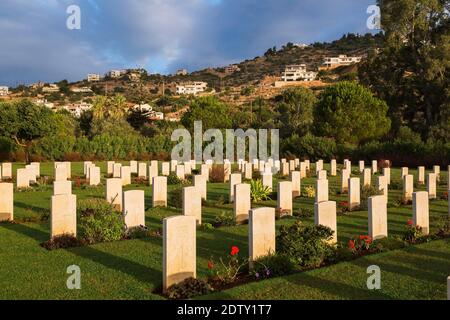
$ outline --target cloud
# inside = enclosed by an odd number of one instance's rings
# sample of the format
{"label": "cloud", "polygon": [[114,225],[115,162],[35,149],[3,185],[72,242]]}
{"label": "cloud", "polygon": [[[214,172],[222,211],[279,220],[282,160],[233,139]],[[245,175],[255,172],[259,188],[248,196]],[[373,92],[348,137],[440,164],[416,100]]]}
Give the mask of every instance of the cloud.
{"label": "cloud", "polygon": [[[368,32],[365,26],[368,15],[365,10],[376,0],[303,0],[131,0],[1,0],[0,5],[0,84],[28,83],[38,81],[56,81],[62,79],[77,80],[85,77],[88,72],[104,73],[112,68],[144,67],[153,72],[169,73],[181,67],[193,70],[210,66],[219,66],[260,55],[268,48],[274,45],[281,45],[289,41],[306,43],[333,40],[348,32]],[[72,3],[81,7],[82,30],[67,30],[66,25],[66,9]]]}

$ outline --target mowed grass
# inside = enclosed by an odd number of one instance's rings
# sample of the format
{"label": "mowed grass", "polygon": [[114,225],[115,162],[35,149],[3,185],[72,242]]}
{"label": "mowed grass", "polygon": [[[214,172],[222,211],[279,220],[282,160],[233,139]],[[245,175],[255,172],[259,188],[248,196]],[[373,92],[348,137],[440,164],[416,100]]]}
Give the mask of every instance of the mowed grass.
{"label": "mowed grass", "polygon": [[[49,214],[52,187],[42,186],[33,191],[15,192],[15,217],[19,224],[0,224],[0,299],[162,299],[154,290],[160,288],[162,281],[162,239],[158,237],[98,244],[93,246],[52,251],[44,250],[39,244],[49,239],[49,222],[39,222],[39,218]],[[450,247],[447,239],[422,245],[375,255],[311,271],[236,287],[228,291],[214,294],[211,298],[230,299],[353,299],[357,298],[408,299],[445,299],[446,278],[450,273]],[[228,253],[231,246],[237,245],[245,257],[248,250],[248,225],[225,227],[209,231],[197,230],[197,266],[199,278],[208,276],[207,262],[212,256],[219,257]],[[228,184],[208,184],[208,204],[202,208],[203,222],[212,223],[217,215],[224,211],[232,212],[232,205],[222,202],[228,200]],[[367,233],[367,211],[361,211],[338,217],[338,241],[345,245],[350,237]],[[411,206],[388,208],[388,225],[390,238],[384,245],[392,249],[399,247],[399,240],[394,238],[402,236],[407,221],[413,215]],[[152,230],[162,229],[162,218],[182,213],[178,208],[151,208],[151,187],[144,185],[132,185],[124,188],[145,190],[146,200],[146,225]],[[369,264],[378,264],[382,270],[382,291],[368,291],[365,285],[367,277],[366,269]],[[447,200],[430,201],[430,220],[432,232],[436,230],[437,221],[448,214]],[[82,290],[68,290],[66,286],[67,275],[66,270],[69,265],[79,265],[82,273]],[[73,188],[78,200],[92,198],[104,198],[105,185],[97,187]],[[330,177],[330,200],[345,201],[347,196],[335,194],[339,186],[339,177]],[[294,202],[294,210],[301,208],[313,209],[314,199],[298,198]],[[441,172],[441,183],[438,188],[438,196],[447,190],[447,172]],[[53,164],[46,163],[41,165],[41,175],[53,176]],[[82,176],[82,163],[72,163],[72,177]],[[277,227],[294,223],[298,218],[290,218],[277,221]],[[401,190],[391,190],[389,196],[392,201],[400,197]],[[315,178],[302,179],[302,186],[314,185]],[[392,179],[400,179],[400,170],[394,168],[391,173]],[[276,201],[272,200],[254,206],[276,206]],[[301,221],[306,224],[314,223],[312,216]],[[99,162],[102,172],[106,172],[106,163]],[[14,172],[24,164],[14,164]],[[417,188],[424,191],[424,185]],[[414,170],[410,170],[414,175],[418,173]]]}

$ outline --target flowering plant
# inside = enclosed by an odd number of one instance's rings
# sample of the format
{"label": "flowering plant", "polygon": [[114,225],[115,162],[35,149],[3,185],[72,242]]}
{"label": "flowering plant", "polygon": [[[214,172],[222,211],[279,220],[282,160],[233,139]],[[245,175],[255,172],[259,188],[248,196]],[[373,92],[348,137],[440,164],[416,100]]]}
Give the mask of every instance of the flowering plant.
{"label": "flowering plant", "polygon": [[366,252],[371,252],[374,248],[373,241],[371,237],[363,235],[360,235],[360,236],[350,239],[348,243],[348,248],[352,253],[356,255],[360,255]]}
{"label": "flowering plant", "polygon": [[239,255],[240,249],[236,246],[232,246],[229,254],[225,258],[220,258],[218,263],[216,264],[212,258],[208,262],[208,268],[215,277],[217,279],[224,284],[229,284],[234,282],[241,271],[248,263],[248,261],[244,259],[242,260],[239,259]]}
{"label": "flowering plant", "polygon": [[406,230],[404,235],[403,240],[409,243],[416,243],[423,235],[423,229],[421,226],[415,225],[412,219],[409,219],[407,222]]}

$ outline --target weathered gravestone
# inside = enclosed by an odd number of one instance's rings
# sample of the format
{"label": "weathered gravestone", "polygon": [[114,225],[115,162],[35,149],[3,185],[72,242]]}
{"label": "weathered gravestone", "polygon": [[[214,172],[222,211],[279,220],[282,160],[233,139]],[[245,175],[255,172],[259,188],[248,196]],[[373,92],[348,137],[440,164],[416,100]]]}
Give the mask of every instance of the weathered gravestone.
{"label": "weathered gravestone", "polygon": [[315,203],[315,225],[322,225],[330,228],[334,232],[333,235],[332,243],[337,243],[337,222],[336,201],[323,201],[325,202]]}
{"label": "weathered gravestone", "polygon": [[288,215],[292,215],[293,213],[292,188],[292,182],[288,181],[283,181],[285,182],[279,182],[278,184],[277,201],[277,209],[281,211],[280,212]]}
{"label": "weathered gravestone", "polygon": [[123,211],[124,221],[127,229],[143,226],[145,226],[145,196],[144,191],[140,190],[132,190],[123,192]]}
{"label": "weathered gravestone", "polygon": [[203,200],[207,200],[207,183],[205,177],[201,175],[195,175],[193,180],[193,184],[195,188],[196,187],[201,196],[202,201]]}
{"label": "weathered gravestone", "polygon": [[130,185],[131,183],[131,168],[128,166],[122,166],[120,169],[120,176],[122,180],[122,185],[125,186]]}
{"label": "weathered gravestone", "polygon": [[413,192],[413,221],[414,225],[422,227],[422,231],[424,235],[429,235],[429,196],[428,192],[424,191],[418,192]]}
{"label": "weathered gravestone", "polygon": [[428,174],[427,183],[427,189],[429,196],[430,199],[435,199],[437,198],[436,185],[437,178],[435,173],[430,173]]}
{"label": "weathered gravestone", "polygon": [[163,221],[163,291],[166,292],[168,288],[189,278],[196,278],[196,261],[197,257],[196,252],[196,221],[195,217],[187,216],[176,216],[172,217],[166,218]]}
{"label": "weathered gravestone", "polygon": [[250,184],[235,184],[234,187],[235,198],[234,203],[234,212],[237,225],[240,224],[248,220],[249,214],[249,210],[251,209]]}
{"label": "weathered gravestone", "polygon": [[341,173],[341,193],[345,193],[348,192],[349,186],[350,171],[346,169],[343,169]]}
{"label": "weathered gravestone", "polygon": [[349,181],[349,187],[348,200],[349,210],[351,211],[356,209],[360,207],[360,178],[350,178]]}
{"label": "weathered gravestone", "polygon": [[25,169],[18,169],[16,174],[17,174],[16,180],[17,187],[18,189],[22,189],[29,188],[30,186],[30,175],[28,170],[24,168]]}
{"label": "weathered gravestone", "polygon": [[70,235],[76,237],[77,233],[77,224],[76,201],[76,196],[71,194],[66,194],[62,195],[56,195],[51,197],[51,215],[50,220],[51,238],[64,235]]}
{"label": "weathered gravestone", "polygon": [[230,203],[234,202],[234,187],[237,183],[238,184],[242,183],[242,177],[240,173],[230,174],[229,185],[229,190],[230,192],[229,197],[229,201]]}
{"label": "weathered gravestone", "polygon": [[249,213],[249,265],[251,269],[254,267],[254,262],[260,258],[275,253],[275,240],[276,236],[275,227],[275,210],[272,208],[262,207],[264,208],[252,209]]}
{"label": "weathered gravestone", "polygon": [[364,169],[363,171],[362,178],[363,182],[363,186],[366,186],[370,187],[371,185],[371,180],[372,174],[371,169]]}
{"label": "weathered gravestone", "polygon": [[106,201],[117,208],[118,210],[122,210],[122,180],[119,178],[111,178],[106,180]]}
{"label": "weathered gravestone", "polygon": [[322,202],[330,200],[329,199],[329,183],[327,179],[317,179],[316,181],[316,185],[315,202],[318,203]]}
{"label": "weathered gravestone", "polygon": [[163,176],[153,177],[152,190],[152,201],[153,207],[167,207],[167,177]]}
{"label": "weathered gravestone", "polygon": [[290,174],[290,179],[292,183],[292,189],[293,197],[299,197],[301,194],[301,175],[299,171],[292,171]]}
{"label": "weathered gravestone", "polygon": [[12,179],[12,164],[10,163],[2,163],[2,175],[3,179]]}
{"label": "weathered gravestone", "polygon": [[368,202],[368,206],[369,214],[368,213],[369,236],[374,240],[384,238],[388,236],[387,221],[387,202],[385,196],[379,195],[381,196],[377,196],[369,197]]}
{"label": "weathered gravestone", "polygon": [[201,203],[201,196],[199,190],[195,187],[184,187],[183,190],[183,204],[182,208],[183,212],[183,215],[187,216],[191,216],[195,217],[198,225],[201,225],[202,221]]}
{"label": "weathered gravestone", "polygon": [[139,163],[138,166],[138,177],[142,179],[146,179],[147,177],[147,164],[145,163]]}
{"label": "weathered gravestone", "polygon": [[423,166],[419,166],[418,169],[418,183],[421,184],[425,184],[425,167]]}
{"label": "weathered gravestone", "polygon": [[413,175],[405,175],[403,178],[403,193],[402,198],[403,196],[403,201],[407,202],[412,200],[413,186]]}
{"label": "weathered gravestone", "polygon": [[92,166],[90,167],[89,168],[89,185],[92,186],[97,186],[100,184],[101,180],[100,168],[98,167]]}
{"label": "weathered gravestone", "polygon": [[5,221],[13,221],[14,219],[14,211],[13,188],[13,183],[0,183],[0,222]]}

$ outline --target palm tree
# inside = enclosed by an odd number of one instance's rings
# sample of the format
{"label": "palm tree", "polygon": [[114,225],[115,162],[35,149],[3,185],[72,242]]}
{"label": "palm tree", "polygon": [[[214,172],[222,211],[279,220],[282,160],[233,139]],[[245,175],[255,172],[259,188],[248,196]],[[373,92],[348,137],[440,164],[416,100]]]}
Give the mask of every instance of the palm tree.
{"label": "palm tree", "polygon": [[103,96],[97,96],[94,101],[92,109],[93,119],[98,120],[102,120],[106,117],[107,105],[108,100],[107,97]]}

